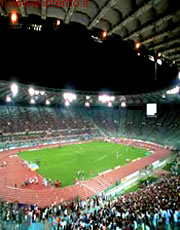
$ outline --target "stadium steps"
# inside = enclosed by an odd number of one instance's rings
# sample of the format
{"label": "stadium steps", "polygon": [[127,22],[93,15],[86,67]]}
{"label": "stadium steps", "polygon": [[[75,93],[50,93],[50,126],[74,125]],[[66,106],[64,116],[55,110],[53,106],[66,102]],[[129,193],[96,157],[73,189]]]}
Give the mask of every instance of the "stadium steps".
{"label": "stadium steps", "polygon": [[111,184],[107,181],[102,178],[102,176],[99,176],[93,179],[97,180],[101,185],[102,183],[103,188],[106,189],[106,188],[111,186]]}
{"label": "stadium steps", "polygon": [[103,186],[102,183],[101,183],[95,179],[92,179],[90,180],[86,182],[87,181],[83,182],[83,184],[82,185],[86,187],[93,192],[96,193],[104,191],[105,187],[103,183]]}

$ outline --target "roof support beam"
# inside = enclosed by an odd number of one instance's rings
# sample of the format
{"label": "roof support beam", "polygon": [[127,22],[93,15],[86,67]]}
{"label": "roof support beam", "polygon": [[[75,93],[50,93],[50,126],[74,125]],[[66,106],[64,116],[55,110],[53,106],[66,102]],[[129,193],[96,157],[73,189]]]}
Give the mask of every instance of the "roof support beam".
{"label": "roof support beam", "polygon": [[180,47],[175,47],[177,48],[174,48],[167,50],[161,53],[164,54],[165,56],[169,56],[169,54],[172,54],[176,52],[180,51]]}
{"label": "roof support beam", "polygon": [[148,31],[153,29],[154,27],[158,27],[162,24],[165,23],[174,17],[174,15],[179,14],[180,10],[179,11],[173,14],[170,14],[165,16],[157,21],[150,24],[151,25],[146,26],[143,28],[139,30],[138,30],[130,35],[123,40],[126,40],[131,39],[135,40],[137,36],[138,33],[140,35]]}
{"label": "roof support beam", "polygon": [[44,20],[46,20],[47,14],[46,1],[42,1],[41,6],[41,18]]}
{"label": "roof support beam", "polygon": [[27,17],[27,13],[23,3],[22,3],[20,7],[19,7],[22,17]]}
{"label": "roof support beam", "polygon": [[176,64],[180,64],[180,56],[179,58],[175,60]]}
{"label": "roof support beam", "polygon": [[171,31],[172,30],[159,34],[160,35],[156,35],[149,39],[145,40],[142,42],[141,43],[145,45],[152,42],[156,42],[156,41],[164,39],[167,35],[168,37],[170,33],[172,35],[173,34],[177,34],[180,30],[180,26],[179,28],[175,28],[175,29]]}
{"label": "roof support beam", "polygon": [[123,21],[118,25],[113,28],[113,29],[108,32],[108,35],[111,35],[117,31],[121,30],[124,27],[129,23],[134,20],[137,19],[138,19],[139,15],[140,16],[153,7],[153,2],[151,1],[150,0],[147,4],[140,8],[134,13]]}
{"label": "roof support beam", "polygon": [[0,15],[3,16],[8,16],[2,8],[1,6],[0,8]]}
{"label": "roof support beam", "polygon": [[172,55],[168,56],[169,59],[174,60],[179,59],[180,58],[180,54],[174,54],[176,55]]}
{"label": "roof support beam", "polygon": [[160,45],[159,45],[149,48],[149,50],[159,50],[163,48],[163,47],[167,47],[171,46],[175,44],[179,44],[180,46],[180,39],[176,39],[174,40],[173,40],[169,42],[164,43]]}
{"label": "roof support beam", "polygon": [[88,26],[87,28],[90,30],[91,29],[97,25],[100,20],[100,19],[104,17],[104,15],[108,12],[110,8],[114,6],[116,4],[116,0],[111,0],[107,2],[107,3],[100,11],[95,17],[92,21]]}
{"label": "roof support beam", "polygon": [[75,0],[73,0],[71,4],[69,4],[69,9],[67,11],[64,22],[67,24],[69,23],[72,16],[74,12],[76,7],[74,7],[74,4],[73,4]]}

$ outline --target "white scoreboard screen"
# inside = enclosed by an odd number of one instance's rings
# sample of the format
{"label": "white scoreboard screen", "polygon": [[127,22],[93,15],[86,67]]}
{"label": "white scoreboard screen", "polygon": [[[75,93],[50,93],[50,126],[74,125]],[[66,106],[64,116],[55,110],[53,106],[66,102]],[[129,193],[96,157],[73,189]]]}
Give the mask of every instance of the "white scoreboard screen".
{"label": "white scoreboard screen", "polygon": [[156,117],[157,115],[157,104],[155,103],[150,103],[146,104],[146,116],[149,117]]}

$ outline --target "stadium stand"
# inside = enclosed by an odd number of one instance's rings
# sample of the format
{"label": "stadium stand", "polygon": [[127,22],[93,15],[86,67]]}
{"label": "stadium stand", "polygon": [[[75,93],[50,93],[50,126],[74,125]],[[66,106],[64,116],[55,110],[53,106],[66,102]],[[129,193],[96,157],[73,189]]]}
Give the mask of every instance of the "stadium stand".
{"label": "stadium stand", "polygon": [[13,203],[6,202],[2,200],[0,206],[1,229],[26,229],[30,230],[37,229],[106,229],[127,229],[131,230],[138,229],[171,229],[178,230],[180,222],[180,198],[178,195],[178,191],[180,187],[180,177],[174,176],[165,176],[158,181],[152,184],[148,184],[145,188],[133,193],[115,198],[107,197],[103,195],[95,196],[94,198],[83,201],[79,200],[70,202],[62,203],[41,209],[36,205],[26,206],[28,205],[21,205],[15,202]]}
{"label": "stadium stand", "polygon": [[3,141],[1,136],[1,142],[13,141],[36,140],[45,138],[74,136],[87,134],[96,136],[103,133],[108,137],[128,137],[132,138],[152,141],[157,143],[176,146],[180,145],[179,135],[180,133],[179,126],[180,124],[179,109],[176,109],[165,112],[163,111],[159,113],[157,118],[153,119],[149,119],[145,116],[145,112],[141,109],[135,109],[97,108],[92,108],[88,110],[85,108],[62,108],[58,107],[54,108],[42,106],[18,106],[0,105],[0,114],[1,118],[0,122]]}

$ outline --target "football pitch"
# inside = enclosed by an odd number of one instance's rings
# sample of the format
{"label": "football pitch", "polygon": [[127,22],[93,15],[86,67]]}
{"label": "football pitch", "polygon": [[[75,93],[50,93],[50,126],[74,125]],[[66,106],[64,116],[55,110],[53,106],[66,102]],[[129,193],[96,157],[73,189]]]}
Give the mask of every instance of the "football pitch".
{"label": "football pitch", "polygon": [[42,149],[42,150],[27,151],[19,153],[19,156],[30,163],[36,163],[37,159],[40,159],[40,164],[39,173],[44,177],[49,179],[58,180],[60,179],[62,183],[62,187],[68,186],[74,184],[74,177],[78,177],[78,172],[79,170],[83,171],[83,176],[85,180],[96,176],[100,173],[113,168],[127,164],[127,159],[133,160],[138,158],[142,158],[146,156],[148,150],[141,148],[137,148],[130,146],[126,146],[119,144],[94,141],[89,143],[76,144],[53,148]]}

